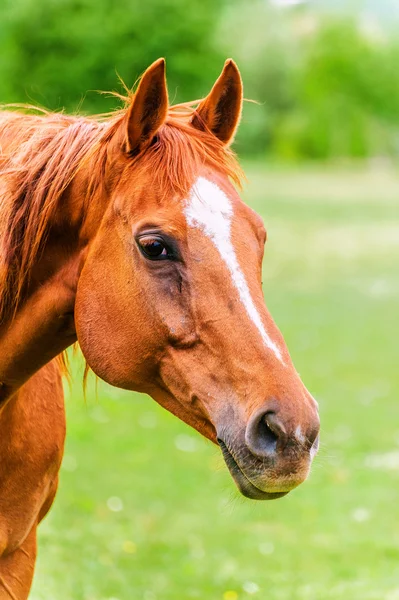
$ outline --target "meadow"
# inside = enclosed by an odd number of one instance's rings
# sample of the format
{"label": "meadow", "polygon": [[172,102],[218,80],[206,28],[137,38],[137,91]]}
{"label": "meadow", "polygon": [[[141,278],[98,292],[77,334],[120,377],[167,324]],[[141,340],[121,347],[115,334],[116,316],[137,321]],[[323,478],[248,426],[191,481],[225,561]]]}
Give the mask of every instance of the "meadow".
{"label": "meadow", "polygon": [[31,600],[266,600],[399,600],[399,377],[398,372],[399,298],[399,176],[393,168],[377,162],[358,166],[282,168],[253,162],[245,165],[248,181],[243,196],[263,217],[269,232],[263,271],[266,303],[283,333],[302,378],[321,406],[321,448],[308,481],[282,500],[261,503],[240,498],[217,449],[146,397],[114,389],[90,378],[86,402],[82,400],[82,361],[74,358],[74,384],[67,388],[68,435],[58,496],[52,511],[40,527],[38,564]]}

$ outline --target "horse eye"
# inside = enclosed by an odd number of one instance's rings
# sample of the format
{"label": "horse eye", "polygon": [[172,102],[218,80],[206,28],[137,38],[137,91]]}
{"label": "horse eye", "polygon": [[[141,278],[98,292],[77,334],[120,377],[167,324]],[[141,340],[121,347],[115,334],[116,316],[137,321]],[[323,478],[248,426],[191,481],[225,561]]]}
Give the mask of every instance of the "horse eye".
{"label": "horse eye", "polygon": [[162,239],[152,236],[144,236],[138,239],[138,244],[141,251],[143,255],[147,258],[151,260],[162,260],[167,259],[172,257],[172,253],[168,247]]}

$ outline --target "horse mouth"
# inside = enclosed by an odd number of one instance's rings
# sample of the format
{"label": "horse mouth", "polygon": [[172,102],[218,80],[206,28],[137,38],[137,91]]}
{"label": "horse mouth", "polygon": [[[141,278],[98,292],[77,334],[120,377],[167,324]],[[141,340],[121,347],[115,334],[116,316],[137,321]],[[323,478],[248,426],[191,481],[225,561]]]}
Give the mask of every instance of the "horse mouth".
{"label": "horse mouth", "polygon": [[289,492],[266,492],[255,486],[243,472],[224,442],[220,439],[217,439],[218,443],[222,451],[223,456],[227,466],[240,492],[247,498],[259,500],[271,500],[280,498],[286,495]]}

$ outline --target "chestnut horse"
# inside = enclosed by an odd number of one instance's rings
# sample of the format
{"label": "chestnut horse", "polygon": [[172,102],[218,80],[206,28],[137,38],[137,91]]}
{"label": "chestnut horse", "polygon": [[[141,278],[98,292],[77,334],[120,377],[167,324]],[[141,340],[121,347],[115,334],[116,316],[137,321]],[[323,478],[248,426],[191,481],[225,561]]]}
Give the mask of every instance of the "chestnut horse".
{"label": "chestnut horse", "polygon": [[123,110],[103,118],[88,118],[47,113],[0,112],[0,431],[0,599],[27,599],[35,563],[37,526],[53,502],[63,450],[65,430],[60,354],[78,340],[88,365],[98,376],[114,386],[147,393],[168,410],[219,445],[231,474],[242,494],[255,499],[279,498],[305,480],[318,445],[319,423],[317,405],[296,372],[283,339],[264,304],[260,277],[266,233],[261,218],[240,200],[235,187],[241,174],[230,147],[240,119],[243,94],[240,73],[231,59],[205,100],[169,107],[163,58],[148,68]]}

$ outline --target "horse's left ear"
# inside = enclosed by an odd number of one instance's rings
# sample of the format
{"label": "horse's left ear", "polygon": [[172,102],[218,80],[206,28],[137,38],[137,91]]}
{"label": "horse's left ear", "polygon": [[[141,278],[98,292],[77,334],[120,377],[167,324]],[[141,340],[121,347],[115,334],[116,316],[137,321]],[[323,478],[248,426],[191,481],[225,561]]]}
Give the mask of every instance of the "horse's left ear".
{"label": "horse's left ear", "polygon": [[243,86],[239,70],[233,59],[228,59],[225,63],[223,70],[213,87],[210,93],[200,104],[191,122],[194,127],[198,129],[210,131],[227,146],[232,142],[241,117],[243,98]]}
{"label": "horse's left ear", "polygon": [[166,85],[165,70],[165,58],[160,58],[151,65],[145,72],[142,77],[127,114],[126,141],[126,151],[132,155],[136,155],[147,147],[151,142],[159,129],[166,119],[168,110],[168,94]]}

